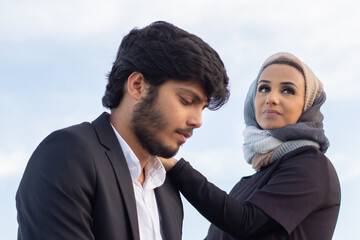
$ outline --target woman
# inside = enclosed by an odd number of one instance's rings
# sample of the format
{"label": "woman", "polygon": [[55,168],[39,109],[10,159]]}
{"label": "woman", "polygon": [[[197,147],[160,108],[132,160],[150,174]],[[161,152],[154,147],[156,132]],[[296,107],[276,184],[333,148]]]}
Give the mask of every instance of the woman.
{"label": "woman", "polygon": [[277,53],[268,58],[261,67],[258,77],[250,87],[245,103],[244,112],[246,127],[244,131],[244,156],[247,162],[251,164],[256,171],[254,175],[242,178],[228,194],[207,181],[205,177],[191,167],[189,163],[182,158],[178,162],[174,159],[162,159],[164,166],[168,171],[168,175],[176,186],[193,206],[212,223],[206,239],[210,240],[241,239],[331,239],[333,234],[338,215],[340,203],[340,187],[338,178],[333,166],[324,154],[329,146],[329,142],[324,133],[320,108],[326,99],[321,83],[313,73],[306,65],[293,55],[288,53]]}

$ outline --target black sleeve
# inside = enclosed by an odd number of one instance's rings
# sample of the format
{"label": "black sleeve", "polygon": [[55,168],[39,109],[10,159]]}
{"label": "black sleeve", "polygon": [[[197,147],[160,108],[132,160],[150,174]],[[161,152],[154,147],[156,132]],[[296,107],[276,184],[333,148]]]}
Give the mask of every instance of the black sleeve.
{"label": "black sleeve", "polygon": [[236,238],[262,233],[266,232],[271,229],[279,228],[282,226],[267,215],[259,208],[248,202],[241,202],[230,196],[224,191],[220,189],[211,183],[200,173],[197,170],[193,169],[189,163],[182,159],[168,172],[168,175],[172,180],[176,186],[188,201],[206,218],[216,226],[225,232]]}
{"label": "black sleeve", "polygon": [[19,227],[18,232],[18,239],[27,240],[34,239],[41,240],[50,239],[54,240],[61,239],[94,239],[92,231],[92,216],[91,207],[94,194],[95,178],[95,172],[91,155],[87,146],[80,138],[73,134],[63,131],[58,131],[47,137],[39,146],[35,151],[29,161],[18,189],[16,200]]}

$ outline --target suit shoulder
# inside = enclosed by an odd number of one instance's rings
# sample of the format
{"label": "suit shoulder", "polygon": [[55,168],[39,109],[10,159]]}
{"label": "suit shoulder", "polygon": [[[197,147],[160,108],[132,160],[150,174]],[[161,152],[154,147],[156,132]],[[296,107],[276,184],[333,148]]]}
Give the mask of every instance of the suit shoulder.
{"label": "suit shoulder", "polygon": [[36,189],[36,185],[47,183],[55,184],[57,186],[66,186],[70,189],[72,184],[77,183],[78,185],[87,184],[94,181],[96,175],[94,161],[90,146],[85,140],[86,138],[79,132],[86,132],[85,129],[89,129],[86,123],[73,126],[55,131],[46,137],[35,150],[31,156],[26,166],[22,181],[22,185],[31,186]]}
{"label": "suit shoulder", "polygon": [[62,129],[54,131],[43,140],[35,150],[30,159],[28,165],[31,164],[36,165],[41,164],[42,167],[49,166],[47,167],[55,166],[59,167],[65,165],[70,164],[73,166],[78,165],[84,167],[85,169],[91,166],[92,158],[91,149],[91,145],[87,140],[91,138],[90,135],[94,132],[90,123],[84,123],[76,125]]}
{"label": "suit shoulder", "polygon": [[55,131],[51,134],[57,134],[67,136],[79,137],[81,138],[85,136],[85,137],[93,133],[95,133],[94,129],[91,123],[87,122],[83,122],[83,123],[71,126],[61,129]]}
{"label": "suit shoulder", "polygon": [[57,146],[67,146],[71,144],[79,145],[84,144],[90,139],[95,136],[95,132],[92,126],[89,122],[83,122],[83,123],[57,130],[49,134],[40,144],[38,148],[40,148],[51,143],[52,143],[56,142]]}

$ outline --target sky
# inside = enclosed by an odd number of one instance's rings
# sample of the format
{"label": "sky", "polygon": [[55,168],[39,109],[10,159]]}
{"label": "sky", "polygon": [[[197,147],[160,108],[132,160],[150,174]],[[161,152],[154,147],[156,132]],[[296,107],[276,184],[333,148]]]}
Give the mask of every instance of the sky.
{"label": "sky", "polygon": [[[42,139],[55,130],[86,121],[92,121],[105,110],[102,106],[101,100],[106,84],[106,76],[110,69],[122,38],[134,27],[143,27],[156,20],[164,20],[199,36],[217,51],[225,64],[230,80],[231,95],[228,103],[218,111],[203,110],[203,126],[194,132],[193,136],[180,150],[176,157],[183,157],[199,170],[211,181],[228,192],[241,177],[255,173],[243,158],[242,149],[244,124],[242,111],[244,99],[250,84],[255,78],[262,63],[271,54],[282,51],[292,52],[309,66],[323,83],[328,98],[322,109],[325,118],[324,128],[331,145],[326,155],[335,166],[341,183],[342,201],[338,221],[333,239],[356,239],[360,209],[359,205],[360,163],[357,159],[358,136],[360,136],[359,111],[360,70],[358,66],[360,54],[360,2],[353,0],[334,1],[330,0],[305,0],[299,1],[277,0],[268,1],[252,0],[184,0],[180,1],[104,0],[0,0],[0,197],[0,239],[16,239],[17,233],[15,194],[23,172],[30,156]],[[183,240],[203,239],[206,235],[209,224],[184,198],[184,214]]]}

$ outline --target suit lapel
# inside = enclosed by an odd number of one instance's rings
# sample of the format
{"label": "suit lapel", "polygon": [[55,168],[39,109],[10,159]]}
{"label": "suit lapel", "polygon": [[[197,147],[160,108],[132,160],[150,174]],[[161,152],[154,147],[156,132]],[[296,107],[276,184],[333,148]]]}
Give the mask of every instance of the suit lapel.
{"label": "suit lapel", "polygon": [[183,209],[179,193],[172,185],[168,178],[167,178],[164,183],[161,187],[155,189],[155,193],[158,207],[163,239],[181,240],[182,231],[183,213]]}
{"label": "suit lapel", "polygon": [[140,240],[139,234],[138,221],[137,217],[136,204],[132,182],[129,170],[123,153],[119,143],[113,130],[111,126],[108,118],[107,113],[103,113],[102,115],[92,122],[101,143],[103,145],[108,149],[105,153],[109,159],[113,167],[122,196],[124,200],[133,234],[134,240]]}

